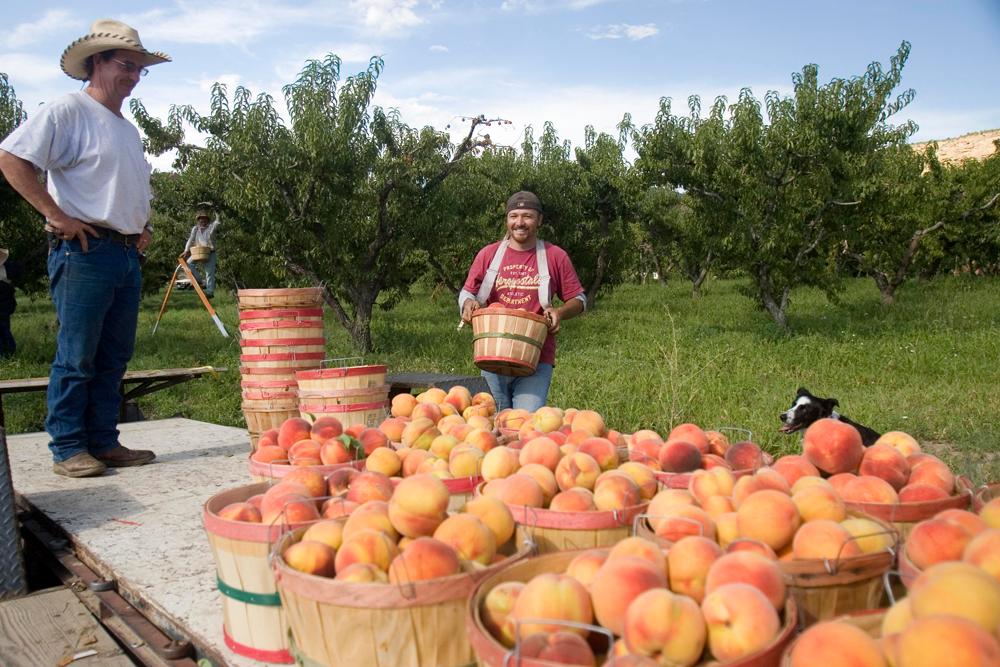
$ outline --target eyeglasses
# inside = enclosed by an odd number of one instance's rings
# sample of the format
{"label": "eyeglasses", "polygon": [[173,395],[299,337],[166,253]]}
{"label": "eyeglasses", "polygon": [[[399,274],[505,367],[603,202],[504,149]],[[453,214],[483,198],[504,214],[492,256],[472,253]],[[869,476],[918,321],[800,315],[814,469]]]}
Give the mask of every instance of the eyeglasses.
{"label": "eyeglasses", "polygon": [[110,60],[120,65],[125,72],[130,75],[138,72],[141,77],[145,77],[148,73],[148,68],[139,66],[131,62],[127,62],[113,58]]}

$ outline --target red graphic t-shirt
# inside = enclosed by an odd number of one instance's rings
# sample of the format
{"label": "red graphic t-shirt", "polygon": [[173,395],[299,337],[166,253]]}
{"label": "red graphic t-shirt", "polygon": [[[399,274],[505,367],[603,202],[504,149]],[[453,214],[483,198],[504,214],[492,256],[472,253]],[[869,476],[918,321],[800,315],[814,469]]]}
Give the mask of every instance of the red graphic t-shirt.
{"label": "red graphic t-shirt", "polygon": [[[497,303],[504,307],[525,310],[538,314],[544,313],[538,297],[539,281],[536,252],[534,247],[523,251],[508,247],[500,265],[495,285],[485,305]],[[546,241],[544,244],[549,271],[550,303],[553,295],[565,302],[585,292],[566,251]],[[471,265],[464,289],[472,294],[476,294],[500,245],[499,241],[482,248]],[[541,350],[539,363],[555,364],[555,337],[549,334]]]}

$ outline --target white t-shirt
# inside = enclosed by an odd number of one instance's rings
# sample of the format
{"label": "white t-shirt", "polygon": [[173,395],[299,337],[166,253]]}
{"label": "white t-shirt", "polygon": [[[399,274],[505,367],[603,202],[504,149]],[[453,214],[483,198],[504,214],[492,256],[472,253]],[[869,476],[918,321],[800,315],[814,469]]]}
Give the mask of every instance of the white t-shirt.
{"label": "white t-shirt", "polygon": [[139,132],[131,122],[117,115],[82,90],[64,96],[44,106],[0,143],[0,149],[26,160],[48,173],[48,192],[65,213],[80,220],[114,229],[124,234],[140,234],[150,217],[151,188],[150,183],[151,166],[145,158]]}

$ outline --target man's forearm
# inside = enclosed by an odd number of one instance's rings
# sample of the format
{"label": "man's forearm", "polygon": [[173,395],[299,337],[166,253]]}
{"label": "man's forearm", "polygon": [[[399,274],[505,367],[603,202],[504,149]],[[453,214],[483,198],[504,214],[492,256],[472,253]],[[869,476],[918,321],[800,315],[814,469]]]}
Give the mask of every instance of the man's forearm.
{"label": "man's forearm", "polygon": [[41,214],[48,219],[54,219],[65,215],[38,179],[34,165],[30,162],[5,151],[0,150],[0,170],[10,185]]}

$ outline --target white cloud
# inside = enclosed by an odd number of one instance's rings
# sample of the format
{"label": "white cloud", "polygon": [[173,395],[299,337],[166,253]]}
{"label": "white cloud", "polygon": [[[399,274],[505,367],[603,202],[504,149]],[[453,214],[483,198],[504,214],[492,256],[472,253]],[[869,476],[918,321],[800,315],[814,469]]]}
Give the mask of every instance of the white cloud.
{"label": "white cloud", "polygon": [[13,53],[0,54],[0,71],[6,72],[12,79],[16,79],[16,88],[25,87],[37,87],[42,84],[65,78],[57,59],[52,57],[43,57],[33,54],[15,52]]}
{"label": "white cloud", "polygon": [[210,4],[180,0],[174,9],[155,9],[124,19],[130,24],[139,26],[144,43],[151,48],[158,48],[156,42],[208,44],[220,43],[242,45],[276,30],[300,23],[311,22],[316,26],[329,22],[330,11],[317,6],[284,6],[279,3],[263,2],[259,0],[226,0]]}
{"label": "white cloud", "polygon": [[502,11],[524,11],[531,14],[565,10],[578,11],[618,0],[503,0],[500,6]]}
{"label": "white cloud", "polygon": [[921,107],[915,102],[892,118],[893,124],[900,124],[911,118],[920,127],[910,141],[921,141],[940,140],[957,137],[967,133],[1000,128],[1000,108],[965,108],[959,111]]}
{"label": "white cloud", "polygon": [[377,34],[388,34],[397,33],[425,22],[413,9],[418,5],[418,0],[353,0],[351,4],[354,9],[360,13],[363,25]]}
{"label": "white cloud", "polygon": [[7,48],[16,49],[31,45],[43,41],[54,33],[75,26],[77,22],[72,13],[66,10],[48,10],[39,20],[28,23],[23,23],[13,27],[1,41]]}
{"label": "white cloud", "polygon": [[593,28],[586,33],[587,37],[593,40],[616,39],[626,38],[633,41],[637,41],[654,36],[660,32],[656,24],[651,23],[639,25],[627,24],[610,24]]}
{"label": "white cloud", "polygon": [[447,46],[438,44],[434,44],[429,47],[429,51],[434,52],[440,52],[445,53],[449,52],[449,48]]}

